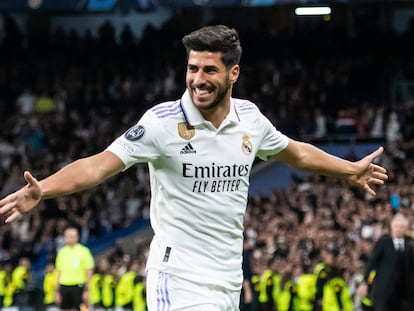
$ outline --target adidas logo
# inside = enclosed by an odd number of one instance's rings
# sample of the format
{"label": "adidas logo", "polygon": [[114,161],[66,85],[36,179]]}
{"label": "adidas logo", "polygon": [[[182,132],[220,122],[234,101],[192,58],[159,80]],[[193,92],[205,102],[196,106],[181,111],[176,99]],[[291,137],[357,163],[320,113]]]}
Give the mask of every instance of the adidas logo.
{"label": "adidas logo", "polygon": [[180,154],[195,154],[196,152],[196,151],[191,144],[192,143],[189,143],[181,149]]}

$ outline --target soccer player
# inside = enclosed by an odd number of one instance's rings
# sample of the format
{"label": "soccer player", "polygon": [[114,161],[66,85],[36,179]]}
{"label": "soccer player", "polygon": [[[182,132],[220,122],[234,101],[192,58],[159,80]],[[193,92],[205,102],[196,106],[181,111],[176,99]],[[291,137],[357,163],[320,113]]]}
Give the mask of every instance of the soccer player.
{"label": "soccer player", "polygon": [[8,223],[34,208],[41,200],[72,194],[92,187],[140,162],[147,162],[149,166],[152,194],[150,214],[154,235],[147,264],[147,301],[149,310],[194,310],[199,311],[238,310],[242,280],[243,221],[248,193],[249,178],[255,156],[265,160],[271,157],[295,168],[318,174],[344,178],[352,184],[361,187],[371,195],[375,195],[375,186],[383,184],[387,178],[386,169],[372,162],[384,152],[382,147],[358,161],[351,162],[329,154],[310,144],[297,141],[289,138],[277,130],[251,101],[232,97],[232,89],[240,74],[239,63],[242,51],[237,30],[221,25],[203,27],[183,37],[182,41],[187,51],[186,90],[180,99],[161,103],[148,110],[141,119],[102,152],[73,162],[50,176],[38,181],[28,171],[24,172],[26,186],[0,200],[0,213]]}

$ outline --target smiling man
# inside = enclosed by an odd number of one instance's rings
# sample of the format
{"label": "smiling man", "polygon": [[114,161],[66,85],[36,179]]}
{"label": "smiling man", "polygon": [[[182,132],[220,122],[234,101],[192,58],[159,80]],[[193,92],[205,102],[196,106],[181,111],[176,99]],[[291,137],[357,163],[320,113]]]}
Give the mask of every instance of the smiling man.
{"label": "smiling man", "polygon": [[154,233],[147,264],[147,301],[149,310],[223,311],[238,310],[242,278],[243,224],[251,170],[255,157],[265,160],[272,157],[295,168],[328,176],[341,177],[375,196],[374,186],[383,184],[387,177],[386,169],[371,162],[383,152],[382,147],[358,161],[352,162],[331,155],[309,144],[293,140],[278,131],[250,100],[232,98],[232,89],[240,74],[239,63],[242,51],[237,30],[221,25],[203,27],[185,36],[182,40],[187,52],[186,90],[180,99],[161,103],[148,110],[140,120],[102,152],[73,162],[52,175],[38,181],[28,172],[23,173],[28,185],[0,200],[0,214],[9,222],[33,208],[42,200],[71,194],[94,186],[139,162],[147,162],[149,166],[152,194],[150,212],[151,223]]}

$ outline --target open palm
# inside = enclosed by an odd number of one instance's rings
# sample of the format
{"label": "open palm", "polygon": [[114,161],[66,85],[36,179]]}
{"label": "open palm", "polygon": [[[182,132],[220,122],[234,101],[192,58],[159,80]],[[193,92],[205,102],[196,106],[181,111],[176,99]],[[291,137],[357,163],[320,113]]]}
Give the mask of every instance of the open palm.
{"label": "open palm", "polygon": [[1,200],[0,201],[0,214],[6,223],[12,222],[14,220],[20,215],[28,212],[34,208],[38,204],[41,199],[41,190],[39,182],[32,176],[30,172],[26,171],[24,174],[24,177],[27,183],[26,186],[15,192],[10,194]]}

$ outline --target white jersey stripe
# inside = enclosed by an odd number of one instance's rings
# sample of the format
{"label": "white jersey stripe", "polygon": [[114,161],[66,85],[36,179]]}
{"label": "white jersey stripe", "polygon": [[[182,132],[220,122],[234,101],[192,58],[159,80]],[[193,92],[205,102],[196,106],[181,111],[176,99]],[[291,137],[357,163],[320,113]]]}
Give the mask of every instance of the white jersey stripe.
{"label": "white jersey stripe", "polygon": [[241,103],[237,105],[237,110],[240,111],[251,111],[258,110],[256,105],[255,105],[252,103],[247,102],[245,103]]}
{"label": "white jersey stripe", "polygon": [[163,103],[165,104],[160,104],[156,106],[151,109],[157,117],[161,118],[165,118],[169,116],[173,116],[182,113],[182,108],[179,101],[175,101],[177,102],[170,104]]}
{"label": "white jersey stripe", "polygon": [[168,275],[166,273],[160,272],[158,273],[157,294],[157,310],[160,311],[169,311],[171,306],[169,299],[167,283],[168,279]]}

